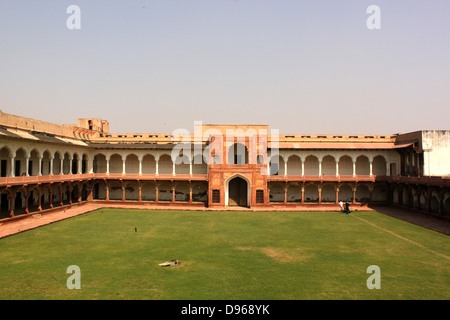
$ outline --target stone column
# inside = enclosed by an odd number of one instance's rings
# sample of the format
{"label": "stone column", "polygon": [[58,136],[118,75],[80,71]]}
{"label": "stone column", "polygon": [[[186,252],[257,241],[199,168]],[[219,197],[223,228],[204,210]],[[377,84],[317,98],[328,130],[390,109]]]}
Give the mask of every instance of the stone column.
{"label": "stone column", "polygon": [[52,208],[53,208],[53,189],[51,186],[49,189],[49,207]]}
{"label": "stone column", "polygon": [[27,191],[24,193],[25,199],[25,214],[29,214],[28,204],[29,200],[30,193],[31,192]]}
{"label": "stone column", "polygon": [[38,158],[38,169],[37,176],[42,176],[42,162],[43,158]]}
{"label": "stone column", "polygon": [[336,198],[335,203],[338,204],[339,202],[338,198],[339,200],[339,187],[336,187]]}
{"label": "stone column", "polygon": [[322,202],[321,196],[322,188],[320,187],[318,187],[318,188],[319,197],[318,202],[320,206]]}
{"label": "stone column", "polygon": [[304,191],[305,193],[304,185],[302,185],[301,192],[301,203],[303,206],[304,202]]}
{"label": "stone column", "polygon": [[53,175],[53,163],[54,157],[50,156],[49,158],[50,164],[49,171],[49,175]]}
{"label": "stone column", "polygon": [[73,155],[69,160],[69,174],[68,172],[69,175],[72,174],[72,169],[73,159]]}
{"label": "stone column", "polygon": [[172,185],[172,203],[175,203],[175,186],[173,182]]}
{"label": "stone column", "polygon": [[10,201],[10,217],[14,217],[14,211],[15,203],[16,193],[15,191],[13,195],[8,197]]}
{"label": "stone column", "polygon": [[110,165],[109,167],[110,163],[110,156],[106,156],[105,159],[106,157],[106,174],[108,174],[109,176],[110,172],[109,169]]}
{"label": "stone column", "polygon": [[10,177],[14,177],[15,175],[15,164],[14,157],[11,157],[10,160]]}
{"label": "stone column", "polygon": [[352,159],[353,169],[352,177],[353,176],[354,178],[356,175],[356,161]]}
{"label": "stone column", "polygon": [[78,158],[77,161],[77,170],[76,174],[81,174],[82,172],[82,156]]}
{"label": "stone column", "polygon": [[25,157],[25,176],[29,176],[29,171],[28,173],[29,169],[29,158],[30,160],[29,156],[27,157]]}
{"label": "stone column", "polygon": [[39,188],[37,188],[38,198],[38,211],[42,211],[42,202],[41,200],[42,196],[41,189]]}
{"label": "stone column", "polygon": [[109,188],[107,184],[106,185],[106,189],[105,187],[106,191],[106,200],[109,201]]}

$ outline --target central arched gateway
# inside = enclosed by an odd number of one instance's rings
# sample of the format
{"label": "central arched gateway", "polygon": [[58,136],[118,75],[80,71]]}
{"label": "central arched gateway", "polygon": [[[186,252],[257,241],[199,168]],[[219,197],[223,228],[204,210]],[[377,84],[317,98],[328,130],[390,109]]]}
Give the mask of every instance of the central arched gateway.
{"label": "central arched gateway", "polygon": [[236,176],[228,181],[226,188],[226,205],[231,206],[240,206],[245,207],[249,206],[250,195],[249,194],[250,186],[246,179],[239,176]]}

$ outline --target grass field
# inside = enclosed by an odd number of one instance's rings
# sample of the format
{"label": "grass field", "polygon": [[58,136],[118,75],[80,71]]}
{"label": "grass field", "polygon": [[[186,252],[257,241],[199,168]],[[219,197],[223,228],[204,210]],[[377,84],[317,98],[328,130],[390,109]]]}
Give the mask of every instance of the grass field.
{"label": "grass field", "polygon": [[[374,212],[354,212],[350,215],[334,212],[207,212],[103,209],[12,236],[0,240],[0,299],[217,299],[224,300],[270,299],[450,299],[450,237]],[[69,265],[79,265],[81,277],[81,290],[69,290],[65,284],[69,276],[65,271]],[[381,272],[381,289],[367,289],[366,282],[370,275],[366,271],[369,265],[378,265]],[[161,267],[157,264],[176,258],[182,263],[175,267]]]}

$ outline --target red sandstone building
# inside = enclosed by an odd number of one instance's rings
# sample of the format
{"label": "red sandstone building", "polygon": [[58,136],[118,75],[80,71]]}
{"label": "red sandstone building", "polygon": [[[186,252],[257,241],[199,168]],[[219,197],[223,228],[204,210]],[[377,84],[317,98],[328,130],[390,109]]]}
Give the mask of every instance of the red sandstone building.
{"label": "red sandstone building", "polygon": [[259,209],[281,210],[288,207],[300,210],[314,206],[337,208],[338,201],[346,201],[357,207],[378,204],[403,206],[444,217],[450,217],[450,131],[420,131],[403,134],[379,135],[337,135],[281,134],[271,131],[267,125],[212,125],[196,124],[193,133],[181,130],[166,134],[154,133],[111,134],[107,121],[100,119],[79,119],[76,125],[59,125],[0,112],[0,155],[1,167],[0,190],[0,220],[44,210],[52,210],[90,201],[103,202],[121,202],[137,204],[150,208],[155,205],[219,208],[241,207]]}

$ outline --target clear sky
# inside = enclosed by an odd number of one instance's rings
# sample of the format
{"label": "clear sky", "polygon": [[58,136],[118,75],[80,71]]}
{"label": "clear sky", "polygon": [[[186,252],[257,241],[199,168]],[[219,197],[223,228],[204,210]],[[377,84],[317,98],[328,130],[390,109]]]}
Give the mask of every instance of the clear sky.
{"label": "clear sky", "polygon": [[[37,1],[0,0],[0,109],[5,112],[55,123],[76,123],[77,118],[102,118],[109,121],[111,132],[169,132],[182,127],[192,132],[194,122],[267,124],[283,133],[389,134],[419,130],[450,129],[450,0],[340,0],[88,0],[41,0]],[[366,25],[368,6],[375,4],[381,9],[381,30],[369,30]],[[65,22],[71,15],[65,11],[72,4],[80,6],[81,30],[69,30]]]}

